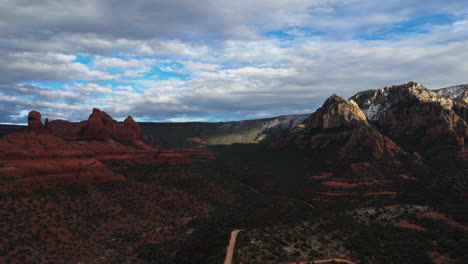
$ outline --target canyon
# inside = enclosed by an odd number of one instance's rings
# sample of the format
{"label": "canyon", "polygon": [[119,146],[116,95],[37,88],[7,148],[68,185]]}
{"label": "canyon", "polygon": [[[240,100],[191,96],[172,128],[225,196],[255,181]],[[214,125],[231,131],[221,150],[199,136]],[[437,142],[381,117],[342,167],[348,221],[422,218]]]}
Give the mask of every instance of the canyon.
{"label": "canyon", "polygon": [[431,90],[413,81],[409,83],[360,92],[347,99],[333,94],[313,113],[252,120],[212,123],[160,123],[136,122],[130,115],[121,122],[95,107],[87,120],[77,122],[44,119],[39,111],[29,111],[27,126],[0,125],[0,212],[3,217],[0,240],[0,263],[176,263],[307,263],[386,263],[391,260],[400,263],[464,263],[466,258],[468,216],[466,200],[468,196],[468,148],[465,144],[468,134],[467,85]]}

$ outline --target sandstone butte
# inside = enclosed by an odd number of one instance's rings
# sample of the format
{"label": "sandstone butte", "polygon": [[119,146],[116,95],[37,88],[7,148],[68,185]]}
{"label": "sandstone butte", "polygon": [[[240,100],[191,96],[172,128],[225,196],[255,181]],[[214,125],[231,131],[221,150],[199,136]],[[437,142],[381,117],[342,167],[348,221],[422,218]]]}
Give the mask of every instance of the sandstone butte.
{"label": "sandstone butte", "polygon": [[125,180],[124,176],[118,174],[111,169],[133,163],[166,163],[170,165],[189,165],[194,161],[205,161],[215,158],[213,154],[203,150],[196,149],[162,150],[143,143],[139,125],[129,115],[122,124],[114,120],[106,113],[95,108],[87,121],[77,122],[71,122],[63,120],[46,120],[44,125],[41,121],[41,114],[36,111],[31,111],[28,116],[28,126],[25,132],[10,134],[0,138],[0,193],[17,193],[61,185],[100,183],[111,181]]}
{"label": "sandstone butte", "polygon": [[397,144],[370,125],[366,116],[355,101],[342,98],[333,94],[317,111],[309,115],[300,125],[296,127],[286,136],[270,143],[268,147],[272,149],[286,147],[294,147],[312,152],[318,157],[327,157],[327,151],[339,154],[330,157],[328,162],[335,162],[340,171],[337,175],[327,176],[327,181],[322,177],[311,177],[310,184],[317,190],[315,199],[322,200],[328,200],[331,196],[335,201],[337,196],[341,196],[345,199],[351,197],[363,197],[363,200],[368,200],[366,196],[386,195],[393,197],[398,186],[402,180],[400,174],[408,174],[407,167],[418,167],[422,164],[418,157],[403,150]]}

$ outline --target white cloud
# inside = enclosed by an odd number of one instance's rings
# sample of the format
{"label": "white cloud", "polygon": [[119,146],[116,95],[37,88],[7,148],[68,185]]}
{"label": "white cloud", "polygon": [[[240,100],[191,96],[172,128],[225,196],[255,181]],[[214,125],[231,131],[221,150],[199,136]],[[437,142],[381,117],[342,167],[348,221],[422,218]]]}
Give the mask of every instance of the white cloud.
{"label": "white cloud", "polygon": [[189,72],[208,71],[214,71],[222,67],[221,66],[221,65],[205,63],[194,61],[187,61],[183,62],[183,64],[184,68]]}
{"label": "white cloud", "polygon": [[85,92],[100,94],[107,94],[112,93],[112,90],[110,86],[101,86],[95,83],[74,83],[73,86],[67,86],[64,88],[68,89],[81,92]]}
{"label": "white cloud", "polygon": [[[468,62],[467,6],[460,1],[421,0],[411,1],[304,0],[284,1],[280,0],[240,1],[194,1],[177,0],[165,3],[158,1],[97,1],[87,0],[63,2],[46,0],[35,3],[19,0],[11,1],[3,0],[0,4],[0,122],[10,122],[26,109],[36,108],[50,116],[78,120],[86,118],[91,108],[97,106],[116,116],[132,115],[147,120],[193,120],[246,118],[311,111],[333,92],[347,97],[358,91],[415,80],[431,88],[435,88],[467,82]],[[424,16],[437,16],[445,14],[456,21],[439,25],[427,23],[416,26],[425,29],[424,33],[390,31],[382,40],[369,40],[361,37],[381,30],[385,31],[409,20]],[[46,87],[47,81],[59,81],[60,85]],[[90,63],[80,60],[79,54],[91,59]]]}
{"label": "white cloud", "polygon": [[103,80],[112,78],[107,72],[89,69],[86,65],[74,61],[77,56],[58,53],[46,53],[26,52],[6,53],[0,49],[0,56],[3,52],[3,55],[0,59],[0,72],[3,74],[0,77],[0,81],[3,80],[4,82],[17,80],[20,81],[47,80],[54,80],[58,81],[67,80]]}
{"label": "white cloud", "polygon": [[97,56],[94,60],[94,67],[105,69],[120,68],[127,68],[140,67],[140,66],[145,64],[145,61],[142,61],[134,59],[126,60],[118,58],[112,57],[107,57]]}

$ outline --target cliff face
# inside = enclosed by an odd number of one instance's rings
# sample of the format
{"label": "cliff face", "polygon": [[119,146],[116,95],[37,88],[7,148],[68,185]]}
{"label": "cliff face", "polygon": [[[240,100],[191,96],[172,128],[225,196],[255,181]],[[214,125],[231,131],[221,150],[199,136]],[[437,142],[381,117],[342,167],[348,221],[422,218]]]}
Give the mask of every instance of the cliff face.
{"label": "cliff face", "polygon": [[309,114],[302,114],[300,115],[289,115],[263,119],[226,122],[198,122],[176,123],[140,123],[141,129],[147,143],[156,146],[160,145],[171,148],[183,148],[187,146],[187,140],[194,138],[199,138],[208,145],[228,145],[236,143],[256,143],[268,141],[268,139],[288,134],[290,130],[302,122]]}
{"label": "cliff face", "polygon": [[398,186],[403,179],[401,175],[410,175],[412,169],[423,167],[422,163],[418,156],[407,152],[369,123],[365,115],[356,102],[332,95],[317,111],[311,114],[285,138],[279,139],[280,143],[274,141],[270,144],[270,148],[282,147],[303,149],[314,161],[310,166],[310,180],[305,183],[306,188],[313,199],[323,201],[346,199],[360,200],[364,203],[378,197],[394,197],[398,192]]}
{"label": "cliff face", "polygon": [[404,151],[399,148],[392,140],[382,134],[368,123],[366,116],[356,103],[352,100],[347,100],[335,95],[333,95],[325,101],[324,105],[311,115],[299,126],[292,132],[291,136],[295,144],[301,147],[309,148],[318,150],[333,146],[338,147],[338,158],[350,160],[359,159],[390,159],[395,158],[399,155],[408,155]]}
{"label": "cliff face", "polygon": [[[432,91],[417,83],[412,82],[402,85],[387,87],[381,89],[363,92],[357,94],[350,99],[356,101],[368,119],[378,125],[380,130],[405,148],[415,151],[426,153],[426,156],[431,155],[441,146],[452,146],[450,157],[454,159],[466,159],[464,152],[465,147],[464,142],[468,131],[466,109],[466,105],[458,101],[453,100],[445,93]],[[444,93],[447,97],[441,96]],[[464,92],[460,94],[463,96]]]}
{"label": "cliff face", "polygon": [[428,125],[428,123],[446,123],[448,129],[454,130],[457,126],[462,125],[457,123],[459,119],[453,111],[456,103],[449,98],[440,96],[435,92],[424,87],[417,83],[412,82],[402,85],[387,87],[370,92],[359,93],[352,97],[351,99],[356,101],[366,116],[371,121],[375,121],[387,132],[394,137],[408,132]]}
{"label": "cliff face", "polygon": [[325,129],[347,127],[354,127],[367,124],[367,120],[364,114],[354,101],[344,99],[336,95],[332,95],[331,97],[326,100],[322,107],[312,114],[302,123],[306,128],[311,129]]}

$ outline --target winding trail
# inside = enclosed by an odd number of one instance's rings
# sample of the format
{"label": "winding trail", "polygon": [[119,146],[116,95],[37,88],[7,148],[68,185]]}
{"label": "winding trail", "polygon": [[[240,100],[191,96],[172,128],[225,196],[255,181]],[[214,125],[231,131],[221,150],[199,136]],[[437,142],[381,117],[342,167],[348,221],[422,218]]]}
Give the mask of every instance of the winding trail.
{"label": "winding trail", "polygon": [[225,259],[224,264],[231,264],[233,256],[235,244],[236,244],[236,240],[238,233],[242,230],[233,230],[231,233],[230,242],[229,240],[229,245],[227,246],[226,255]]}

